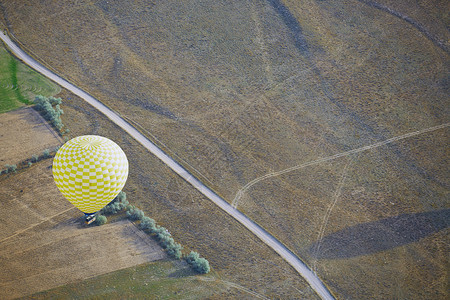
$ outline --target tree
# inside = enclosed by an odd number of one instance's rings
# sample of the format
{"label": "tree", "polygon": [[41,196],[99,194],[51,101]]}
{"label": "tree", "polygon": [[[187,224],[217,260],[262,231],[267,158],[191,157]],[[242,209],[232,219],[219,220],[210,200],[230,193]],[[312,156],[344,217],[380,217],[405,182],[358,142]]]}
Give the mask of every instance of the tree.
{"label": "tree", "polygon": [[117,195],[115,199],[116,201],[124,203],[126,200],[126,193],[124,191],[120,191],[118,195]]}
{"label": "tree", "polygon": [[48,96],[48,101],[49,101],[51,105],[57,105],[61,104],[62,101],[61,98],[56,98],[52,96],[50,96],[49,98]]}
{"label": "tree", "polygon": [[[41,95],[36,96],[34,101],[36,110],[40,111],[41,115],[48,121],[56,128],[60,131],[63,126],[60,116],[64,113],[60,106],[61,102],[61,98],[57,98],[51,97],[47,98]],[[55,105],[55,108],[52,106]]]}
{"label": "tree", "polygon": [[49,149],[47,149],[43,151],[43,155],[45,159],[46,158],[50,157],[50,153]]}
{"label": "tree", "polygon": [[126,199],[126,193],[122,191],[121,191],[108,205],[103,208],[102,207],[101,213],[106,215],[115,214],[120,211],[127,207],[129,203]]}
{"label": "tree", "polygon": [[166,249],[168,254],[169,255],[177,259],[180,259],[182,254],[181,250],[182,248],[181,244],[175,243]]}
{"label": "tree", "polygon": [[153,231],[156,235],[158,239],[160,239],[165,236],[170,237],[171,235],[169,231],[164,227],[157,225],[154,231]]}

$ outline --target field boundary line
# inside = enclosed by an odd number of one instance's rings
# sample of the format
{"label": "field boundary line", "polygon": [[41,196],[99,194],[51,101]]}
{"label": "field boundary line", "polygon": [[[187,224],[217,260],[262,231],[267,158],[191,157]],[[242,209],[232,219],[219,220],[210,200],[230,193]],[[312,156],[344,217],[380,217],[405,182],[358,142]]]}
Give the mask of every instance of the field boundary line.
{"label": "field boundary line", "polygon": [[312,161],[301,164],[282,170],[275,172],[269,173],[262,176],[254,179],[245,185],[239,190],[237,192],[232,202],[232,207],[237,208],[239,200],[240,200],[246,191],[254,185],[266,179],[282,175],[287,173],[318,164],[354,154],[362,152],[383,146],[400,140],[434,131],[448,127],[450,123],[446,123],[440,125],[431,127],[424,129],[408,133],[395,137],[379,142],[370,145],[339,153]]}

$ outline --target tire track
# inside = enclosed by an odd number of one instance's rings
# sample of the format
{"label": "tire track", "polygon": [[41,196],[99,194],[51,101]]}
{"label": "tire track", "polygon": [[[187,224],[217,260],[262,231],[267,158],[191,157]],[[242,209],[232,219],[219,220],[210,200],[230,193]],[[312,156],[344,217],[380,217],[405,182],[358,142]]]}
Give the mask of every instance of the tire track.
{"label": "tire track", "polygon": [[229,286],[243,291],[259,299],[269,300],[270,299],[266,297],[253,291],[235,283],[223,280],[220,280],[220,282],[224,283],[224,284]]}
{"label": "tire track", "polygon": [[315,260],[314,260],[312,269],[315,273],[316,271],[317,255],[319,253],[321,244],[321,240],[323,237],[330,216],[332,211],[338,200],[341,194],[342,188],[345,182],[347,175],[349,166],[351,165],[354,160],[354,158],[352,158],[345,166],[342,172],[341,177],[339,181],[338,186],[333,196],[332,200],[332,204],[328,208],[319,231],[317,246],[315,250]]}
{"label": "tire track", "polygon": [[197,277],[199,278],[194,278],[205,282],[213,282],[220,283],[233,288],[238,289],[247,293],[259,299],[270,300],[266,296],[259,294],[253,291],[238,284],[231,282],[215,278],[216,277]]}
{"label": "tire track", "polygon": [[266,43],[264,41],[264,35],[261,20],[257,10],[256,3],[251,0],[250,7],[251,18],[255,25],[255,36],[254,41],[258,46],[261,52],[261,56],[264,66],[265,73],[268,86],[273,86],[274,78],[269,58],[268,57],[268,51]]}
{"label": "tire track", "polygon": [[446,123],[440,125],[431,127],[426,129],[416,131],[395,137],[379,142],[370,145],[347,151],[343,152],[330,156],[322,158],[295,166],[276,172],[270,173],[254,179],[241,188],[236,194],[236,195],[232,202],[232,207],[237,208],[239,201],[242,197],[246,191],[254,185],[266,179],[278,176],[310,166],[344,157],[349,155],[358,153],[362,152],[383,146],[394,142],[430,132],[445,128],[450,126],[450,123]]}

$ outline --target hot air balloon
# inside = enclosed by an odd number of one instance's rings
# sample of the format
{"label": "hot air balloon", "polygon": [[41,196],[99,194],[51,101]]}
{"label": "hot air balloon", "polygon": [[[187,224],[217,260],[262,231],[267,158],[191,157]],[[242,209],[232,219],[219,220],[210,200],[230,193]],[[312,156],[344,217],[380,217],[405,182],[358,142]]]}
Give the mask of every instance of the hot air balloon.
{"label": "hot air balloon", "polygon": [[65,143],[57,152],[53,160],[53,168],[52,166],[54,180],[58,188],[68,201],[69,201],[86,215],[86,222],[89,223],[95,220],[95,213],[112,201],[119,193],[125,184],[128,174],[128,161],[124,152],[116,143],[104,137],[93,135],[87,135],[74,138]]}

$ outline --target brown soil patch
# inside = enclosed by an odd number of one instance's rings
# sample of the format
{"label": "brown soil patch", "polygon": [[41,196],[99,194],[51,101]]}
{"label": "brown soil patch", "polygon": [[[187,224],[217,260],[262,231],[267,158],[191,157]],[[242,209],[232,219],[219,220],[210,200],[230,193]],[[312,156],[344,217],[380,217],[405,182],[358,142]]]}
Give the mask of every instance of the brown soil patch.
{"label": "brown soil patch", "polygon": [[30,158],[34,154],[38,155],[42,154],[42,151],[62,144],[63,140],[33,108],[23,108],[17,110],[2,114],[0,121],[0,163],[2,168],[4,164],[15,164],[25,159]]}
{"label": "brown soil patch", "polygon": [[50,168],[51,160],[46,160],[34,166],[26,172],[1,179],[0,207],[2,214],[0,221],[0,264],[2,271],[0,275],[0,298],[4,299],[20,297],[69,283],[144,263],[165,258],[165,254],[154,240],[140,231],[128,221],[124,220],[101,226],[86,227],[83,222],[82,214],[61,196],[53,182]]}

